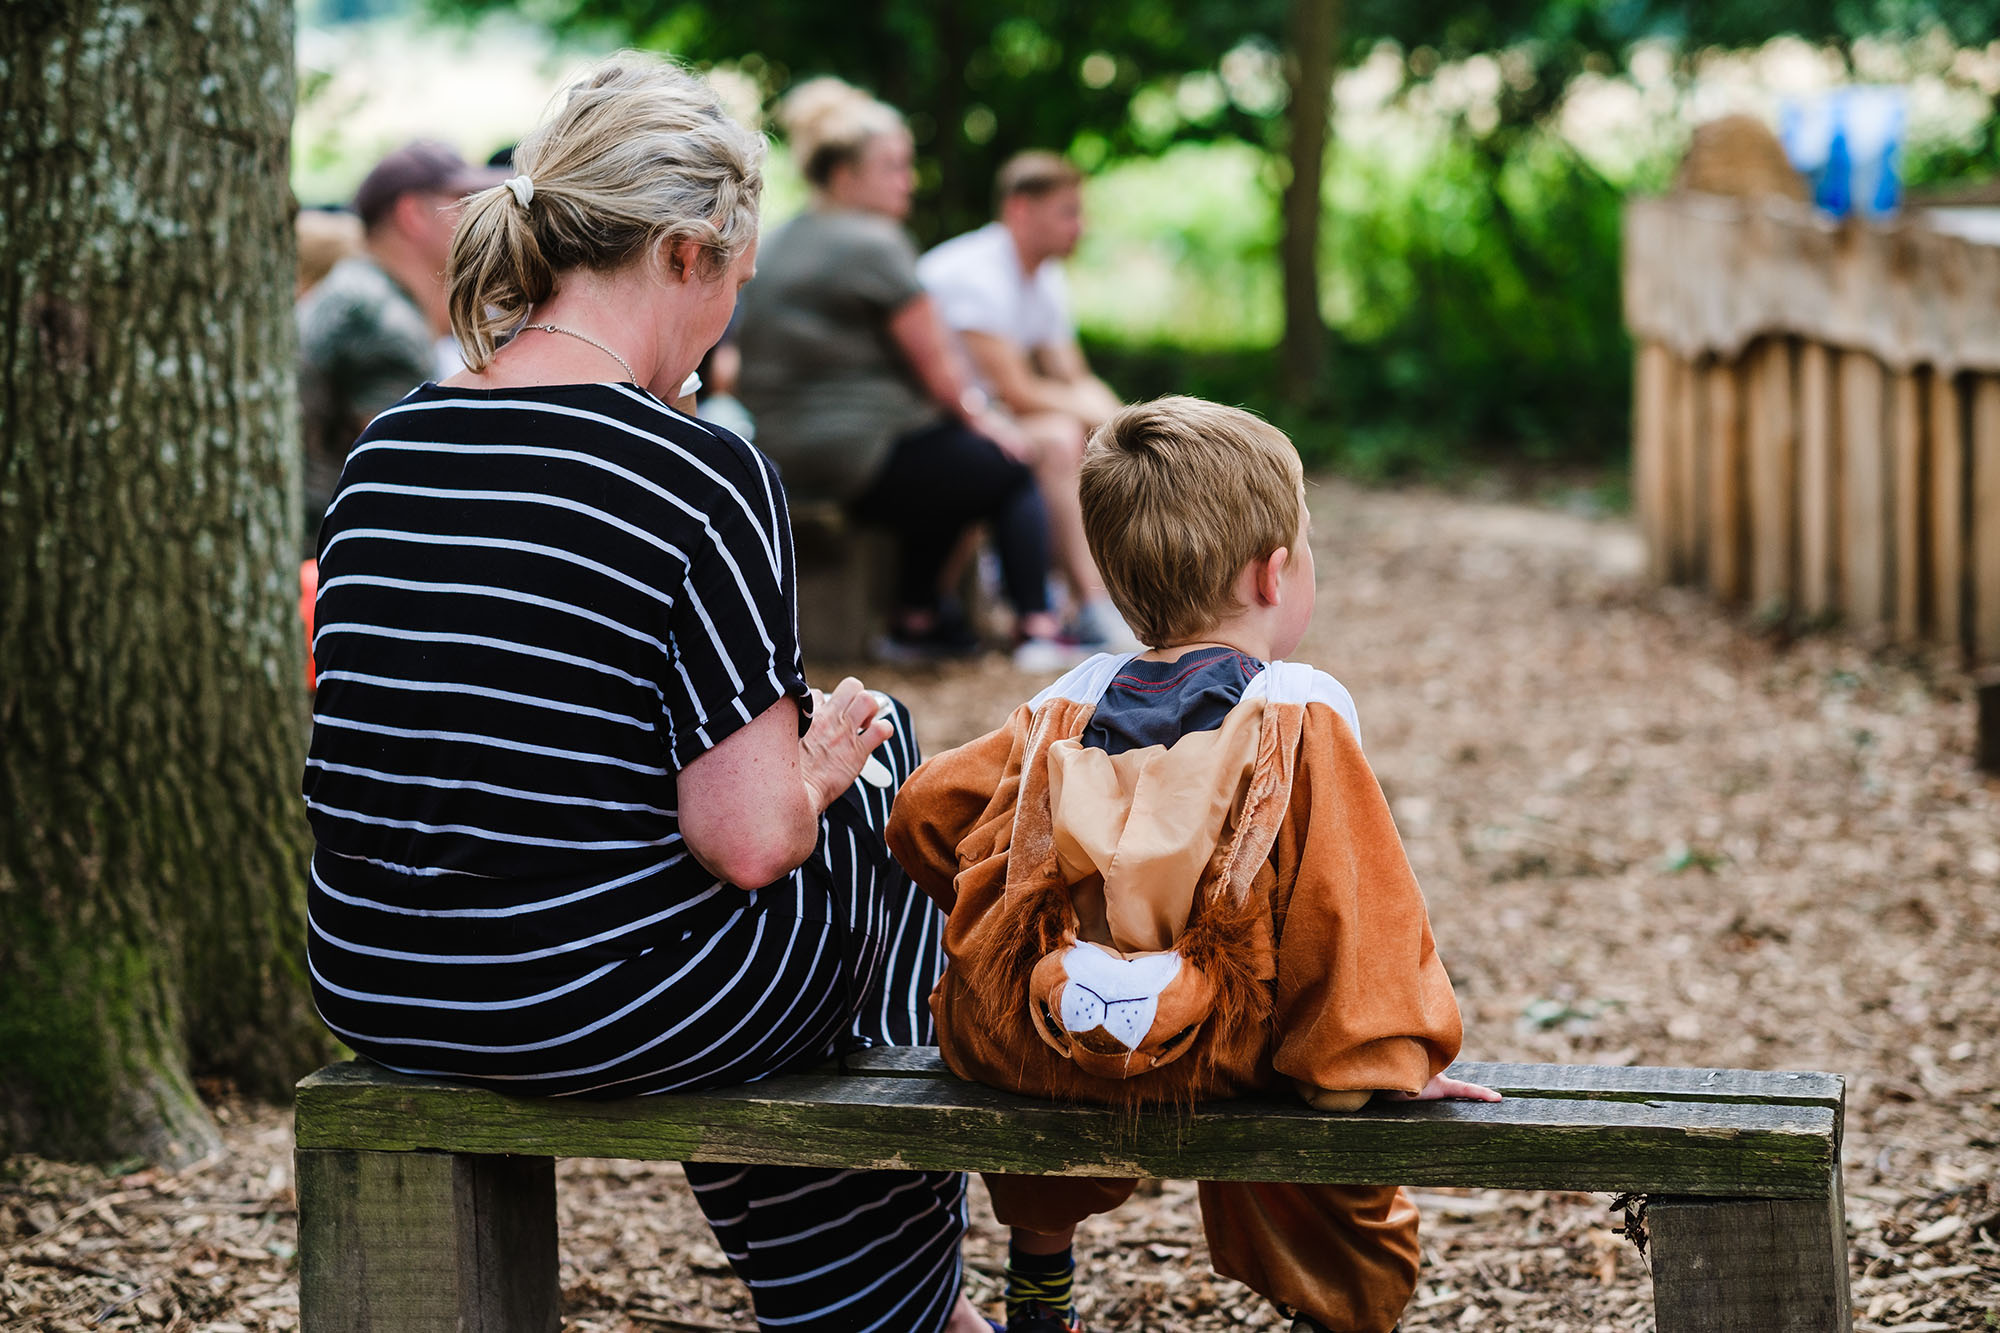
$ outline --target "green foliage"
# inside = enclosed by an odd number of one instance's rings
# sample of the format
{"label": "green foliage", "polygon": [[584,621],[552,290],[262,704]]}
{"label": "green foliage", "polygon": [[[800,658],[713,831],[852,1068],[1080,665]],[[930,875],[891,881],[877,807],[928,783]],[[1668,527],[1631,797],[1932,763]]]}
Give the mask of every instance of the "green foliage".
{"label": "green foliage", "polygon": [[1240,140],[1207,145],[1182,144],[1159,156],[1120,162],[1089,182],[1089,229],[1068,274],[1088,334],[1101,341],[1141,344],[1157,341],[1191,350],[1267,348],[1277,341],[1282,323],[1277,254],[1280,225],[1270,157]]}
{"label": "green foliage", "polygon": [[1502,142],[1454,136],[1440,145],[1416,187],[1394,192],[1389,184],[1339,214],[1331,272],[1356,284],[1350,359],[1365,359],[1347,378],[1349,418],[1358,422],[1395,421],[1468,440],[1517,440],[1530,454],[1606,456],[1623,449],[1631,354],[1622,331],[1618,255],[1622,196],[1552,133],[1533,131]]}
{"label": "green foliage", "polygon": [[[1159,150],[1176,138],[1230,135],[1261,142],[1283,95],[1271,100],[1264,80],[1221,85],[1222,96],[1211,105],[1152,119],[1132,115],[1166,76],[1215,67],[1221,54],[1248,41],[1274,45],[1281,27],[1285,0],[1129,0],[1116,4],[1071,4],[1063,0],[968,0],[941,6],[922,0],[875,0],[860,6],[773,0],[532,0],[527,12],[558,29],[594,28],[701,63],[732,63],[773,95],[805,77],[832,73],[871,90],[907,113],[919,149],[924,190],[910,225],[923,241],[974,226],[990,214],[990,181],[1001,160],[1024,147],[1067,149],[1078,143],[1096,160]],[[512,0],[429,0],[439,11],[466,16],[514,6]]]}
{"label": "green foliage", "polygon": [[[1547,129],[1480,137],[1391,121],[1380,136],[1336,146],[1327,181],[1328,222],[1321,255],[1324,308],[1337,341],[1328,371],[1343,420],[1290,422],[1308,456],[1371,475],[1434,474],[1448,461],[1434,453],[1438,439],[1510,446],[1532,457],[1601,460],[1618,456],[1626,439],[1631,354],[1620,312],[1619,255],[1622,192]],[[1179,149],[1159,159],[1119,166],[1092,183],[1092,230],[1072,277],[1095,357],[1123,393],[1194,392],[1271,411],[1279,396],[1269,348],[1277,329],[1275,197],[1259,183],[1257,152],[1241,144]]]}

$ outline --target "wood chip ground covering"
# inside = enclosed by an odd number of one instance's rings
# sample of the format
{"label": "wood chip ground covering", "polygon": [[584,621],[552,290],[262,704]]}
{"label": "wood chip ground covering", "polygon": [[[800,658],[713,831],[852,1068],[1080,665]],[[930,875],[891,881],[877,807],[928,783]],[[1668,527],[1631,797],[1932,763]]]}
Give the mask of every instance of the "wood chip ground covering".
{"label": "wood chip ground covering", "polygon": [[[1969,682],[1953,664],[1832,634],[1782,642],[1690,593],[1647,585],[1630,524],[1528,505],[1324,483],[1313,492],[1320,607],[1302,657],[1334,671],[1357,697],[1367,746],[1403,830],[1466,1014],[1470,1059],[1827,1069],[1850,1079],[1845,1174],[1858,1330],[1918,1332],[2000,1329],[2000,782],[1972,771]],[[123,1173],[15,1158],[0,1173],[0,1326],[11,1329],[293,1330],[298,1322],[287,1114],[220,1099],[226,1154],[188,1171]],[[1405,1329],[1650,1330],[1649,1278],[1601,1195],[1426,1192],[1426,1266]],[[565,1327],[584,1332],[751,1329],[747,1307],[673,1166],[570,1161],[560,1180]],[[1210,1276],[1191,1185],[1162,1182],[1084,1233],[1081,1287],[1094,1330],[1270,1329],[1280,1324],[1245,1288]],[[965,740],[993,725],[1040,684],[993,663],[869,676],[910,700],[927,750]],[[976,1195],[967,1282],[976,1299],[995,1302],[1004,1244]]]}

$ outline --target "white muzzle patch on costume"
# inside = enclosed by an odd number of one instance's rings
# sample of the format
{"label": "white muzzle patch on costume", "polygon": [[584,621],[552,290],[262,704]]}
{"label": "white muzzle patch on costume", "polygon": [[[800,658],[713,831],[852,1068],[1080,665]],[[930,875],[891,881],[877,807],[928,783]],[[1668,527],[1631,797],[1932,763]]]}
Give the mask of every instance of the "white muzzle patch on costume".
{"label": "white muzzle patch on costume", "polygon": [[1129,1050],[1137,1050],[1153,1026],[1161,994],[1180,971],[1181,959],[1177,952],[1150,954],[1134,959],[1124,959],[1088,942],[1077,942],[1062,956],[1067,979],[1060,999],[1060,1020],[1070,1034],[1084,1034],[1101,1027]]}

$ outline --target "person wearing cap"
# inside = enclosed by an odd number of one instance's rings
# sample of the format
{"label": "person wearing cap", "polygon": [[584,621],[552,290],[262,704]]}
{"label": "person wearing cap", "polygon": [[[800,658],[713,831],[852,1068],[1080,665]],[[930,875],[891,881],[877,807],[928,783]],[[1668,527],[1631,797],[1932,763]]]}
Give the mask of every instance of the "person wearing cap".
{"label": "person wearing cap", "polygon": [[918,263],[918,275],[966,354],[983,391],[1034,445],[1031,461],[1049,516],[1053,553],[1072,599],[1066,634],[1084,644],[1120,650],[1137,646],[1109,601],[1085,541],[1077,493],[1078,468],[1086,438],[1121,406],[1116,396],[1089,368],[1077,341],[1061,261],[1071,256],[1082,234],[1081,172],[1064,158],[1044,150],[1017,153],[1002,166],[996,179],[997,220],[932,248]]}
{"label": "person wearing cap", "polygon": [[362,180],[352,203],[364,232],[363,253],[338,262],[296,307],[301,356],[299,381],[305,462],[303,557],[314,557],[321,520],[353,440],[374,416],[438,372],[438,340],[450,331],[443,273],[463,196],[497,183],[504,171],[470,166],[450,145],[418,139],[385,156]]}

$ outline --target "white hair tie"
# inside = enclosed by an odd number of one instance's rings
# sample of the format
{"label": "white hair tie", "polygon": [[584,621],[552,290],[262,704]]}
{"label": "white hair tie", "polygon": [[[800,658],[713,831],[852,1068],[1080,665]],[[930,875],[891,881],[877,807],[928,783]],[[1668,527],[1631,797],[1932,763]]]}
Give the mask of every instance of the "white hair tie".
{"label": "white hair tie", "polygon": [[522,208],[526,210],[533,199],[535,191],[533,182],[526,174],[514,176],[503,181],[504,186],[512,192]]}

